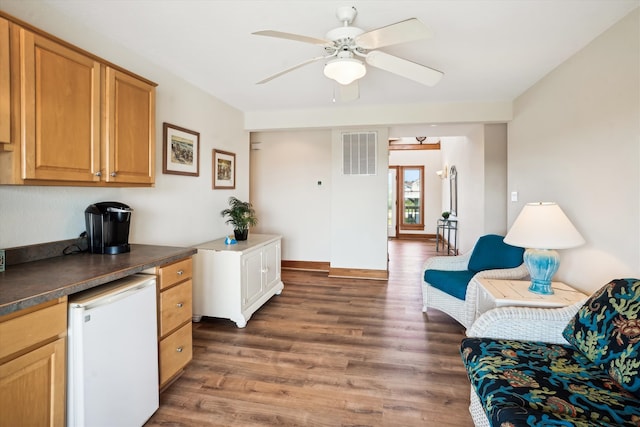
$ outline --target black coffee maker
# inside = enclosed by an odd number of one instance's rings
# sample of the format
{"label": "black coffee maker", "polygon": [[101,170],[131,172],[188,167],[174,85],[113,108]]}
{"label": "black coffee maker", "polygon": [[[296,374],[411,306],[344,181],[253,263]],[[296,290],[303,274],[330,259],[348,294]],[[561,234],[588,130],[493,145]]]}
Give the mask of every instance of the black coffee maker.
{"label": "black coffee maker", "polygon": [[128,241],[132,208],[120,202],[101,202],[90,205],[86,208],[85,213],[86,229],[88,241],[88,249],[90,253],[109,254],[116,254],[130,252],[130,247]]}

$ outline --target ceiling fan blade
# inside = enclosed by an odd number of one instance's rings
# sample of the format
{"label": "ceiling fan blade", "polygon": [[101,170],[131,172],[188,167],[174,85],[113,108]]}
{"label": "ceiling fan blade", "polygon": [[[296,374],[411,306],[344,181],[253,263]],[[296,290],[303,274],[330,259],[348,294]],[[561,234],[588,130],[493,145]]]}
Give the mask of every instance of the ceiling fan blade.
{"label": "ceiling fan blade", "polygon": [[325,56],[321,56],[313,58],[312,58],[296,65],[277,73],[266,78],[256,83],[257,84],[263,84],[268,82],[280,76],[311,63],[322,59],[325,59]]}
{"label": "ceiling fan blade", "polygon": [[291,40],[307,43],[323,46],[329,45],[329,46],[333,45],[332,41],[301,35],[271,30],[265,30],[252,33],[252,34],[257,35],[272,37]]}
{"label": "ceiling fan blade", "polygon": [[338,87],[338,92],[339,96],[338,98],[340,102],[348,102],[353,101],[359,99],[359,84],[357,80],[348,85],[336,84]]}
{"label": "ceiling fan blade", "polygon": [[444,74],[440,71],[433,69],[411,61],[404,59],[379,51],[371,51],[365,58],[368,65],[382,69],[428,86],[433,86],[437,84]]}
{"label": "ceiling fan blade", "polygon": [[369,50],[396,44],[404,43],[431,37],[432,33],[430,29],[416,18],[411,18],[400,22],[366,32],[356,37],[355,41],[357,45],[365,49]]}

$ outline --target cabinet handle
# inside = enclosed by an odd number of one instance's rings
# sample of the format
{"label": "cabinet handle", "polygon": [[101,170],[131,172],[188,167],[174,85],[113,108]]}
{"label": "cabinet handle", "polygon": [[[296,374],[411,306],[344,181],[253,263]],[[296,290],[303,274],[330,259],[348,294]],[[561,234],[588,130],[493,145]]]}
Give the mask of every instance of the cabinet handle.
{"label": "cabinet handle", "polygon": [[95,173],[95,176],[99,177],[103,176],[102,175],[101,171],[99,171]]}
{"label": "cabinet handle", "polygon": [[179,347],[175,350],[179,353],[181,353],[183,351],[183,347],[181,346]]}
{"label": "cabinet handle", "polygon": [[183,303],[181,302],[180,302],[175,305],[179,308],[182,308],[183,307]]}
{"label": "cabinet handle", "polygon": [[180,276],[184,274],[184,271],[182,270],[178,270],[177,273],[178,276]]}
{"label": "cabinet handle", "polygon": [[116,177],[117,175],[118,174],[114,171],[115,172],[111,172],[110,176],[112,177]]}

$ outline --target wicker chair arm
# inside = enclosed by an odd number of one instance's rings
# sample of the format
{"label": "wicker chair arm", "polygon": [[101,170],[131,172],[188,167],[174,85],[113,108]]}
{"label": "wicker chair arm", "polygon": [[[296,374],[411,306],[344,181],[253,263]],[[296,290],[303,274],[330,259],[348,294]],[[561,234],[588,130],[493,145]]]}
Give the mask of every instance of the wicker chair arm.
{"label": "wicker chair arm", "polygon": [[465,325],[471,325],[475,320],[476,310],[478,303],[478,284],[477,279],[480,278],[505,279],[520,279],[526,277],[528,273],[527,267],[523,264],[518,267],[507,269],[497,269],[480,271],[474,275],[467,288],[465,302],[466,300],[464,317]]}
{"label": "wicker chair arm", "polygon": [[464,254],[455,256],[438,256],[429,258],[424,262],[422,272],[428,269],[435,270],[440,270],[457,271],[466,270],[471,256],[471,251]]}
{"label": "wicker chair arm", "polygon": [[524,263],[519,266],[514,268],[496,269],[488,270],[484,270],[477,273],[474,277],[477,278],[505,279],[521,279],[527,277],[529,273]]}
{"label": "wicker chair arm", "polygon": [[573,305],[561,308],[500,307],[490,310],[481,315],[466,332],[468,337],[483,337],[499,339],[508,339],[567,344],[567,342],[561,334],[569,321],[584,303],[583,301]]}

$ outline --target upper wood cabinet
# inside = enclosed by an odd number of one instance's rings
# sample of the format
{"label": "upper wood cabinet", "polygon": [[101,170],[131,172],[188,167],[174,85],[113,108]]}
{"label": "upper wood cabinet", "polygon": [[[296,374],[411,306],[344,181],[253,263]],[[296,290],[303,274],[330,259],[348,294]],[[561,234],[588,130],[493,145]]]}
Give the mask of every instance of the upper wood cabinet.
{"label": "upper wood cabinet", "polygon": [[104,167],[107,182],[120,182],[146,184],[153,184],[155,175],[155,90],[154,86],[110,67],[106,67],[105,113],[105,153],[103,157],[105,161]]}
{"label": "upper wood cabinet", "polygon": [[[0,86],[3,82],[3,72],[9,72],[9,91],[13,96],[9,102],[9,143],[4,150],[0,149],[0,184],[111,186],[152,186],[155,178],[155,84],[64,42],[21,23],[8,22],[9,61],[0,61]],[[0,141],[3,135],[2,125],[5,119],[4,114],[0,119]],[[0,20],[0,35],[4,35],[4,28]],[[0,41],[0,55],[5,40]],[[5,97],[3,92],[1,108]]]}
{"label": "upper wood cabinet", "polygon": [[4,144],[9,144],[11,135],[10,128],[10,119],[11,95],[10,82],[9,53],[9,21],[0,16],[0,150],[2,150]]}
{"label": "upper wood cabinet", "polygon": [[101,179],[97,174],[100,170],[100,63],[68,48],[24,29],[20,29],[21,111],[21,128],[23,147],[23,179],[97,182]]}

